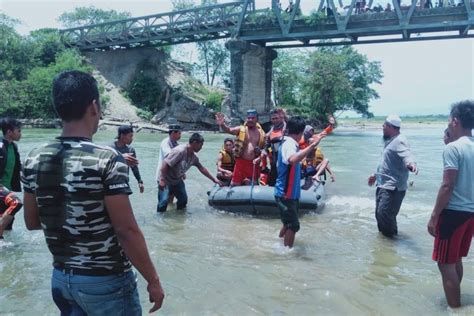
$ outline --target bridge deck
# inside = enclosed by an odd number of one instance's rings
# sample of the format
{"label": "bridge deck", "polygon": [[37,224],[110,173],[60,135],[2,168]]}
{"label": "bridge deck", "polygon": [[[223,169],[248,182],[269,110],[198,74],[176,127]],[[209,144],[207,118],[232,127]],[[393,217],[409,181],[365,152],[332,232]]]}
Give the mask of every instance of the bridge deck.
{"label": "bridge deck", "polygon": [[[239,2],[235,2],[122,20],[62,30],[61,35],[64,42],[68,45],[82,50],[113,49],[128,47],[161,46],[231,37],[258,43],[276,48],[302,46],[313,46],[418,40],[472,37],[471,29],[474,24],[473,2],[465,0],[463,6],[422,9],[416,7],[416,0],[412,0],[412,6],[403,8],[394,0],[394,11],[388,12],[354,14],[356,0],[352,0],[346,16],[327,16],[322,13],[322,4],[327,2],[336,12],[334,0],[321,0],[318,13],[309,17],[297,15],[296,11],[288,13],[282,12],[277,6],[276,0],[272,0],[272,9],[256,11],[250,10],[251,0],[246,0]],[[300,0],[296,0],[295,6],[299,6]],[[324,41],[330,39],[331,43]]]}

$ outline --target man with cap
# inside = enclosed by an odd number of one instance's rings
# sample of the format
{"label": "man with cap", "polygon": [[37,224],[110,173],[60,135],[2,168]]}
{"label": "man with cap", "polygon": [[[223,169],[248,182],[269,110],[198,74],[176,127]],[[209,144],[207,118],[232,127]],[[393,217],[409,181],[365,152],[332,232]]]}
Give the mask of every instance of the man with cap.
{"label": "man with cap", "polygon": [[258,115],[256,110],[252,109],[247,111],[247,118],[243,126],[230,127],[225,124],[225,116],[221,113],[216,113],[216,121],[222,131],[236,136],[236,140],[234,146],[234,150],[235,164],[234,171],[231,182],[231,186],[245,185],[257,182],[260,176],[260,166],[259,168],[260,156],[265,144],[265,134],[262,128],[258,122]]}
{"label": "man with cap", "polygon": [[118,133],[117,140],[112,143],[111,147],[121,153],[130,169],[131,169],[138,183],[140,193],[144,193],[144,186],[138,167],[138,161],[135,149],[130,145],[133,141],[134,133],[132,125],[121,125],[118,129]]}
{"label": "man with cap", "polygon": [[396,218],[400,208],[407,189],[408,171],[418,174],[418,169],[406,137],[400,134],[401,120],[399,116],[391,114],[387,117],[383,125],[383,138],[385,143],[380,163],[376,172],[368,178],[368,185],[372,186],[376,183],[377,187],[376,194],[376,206],[375,215],[379,231],[388,238],[398,234],[398,230]]}
{"label": "man with cap", "polygon": [[[159,157],[155,176],[156,182],[159,186],[160,176],[160,172],[163,160],[171,151],[171,150],[179,145],[178,141],[180,141],[182,128],[179,124],[169,124],[168,128],[168,132],[169,136],[162,140],[160,146]],[[170,193],[169,201],[172,202],[174,197],[172,193]],[[158,201],[157,210],[159,213],[159,203]],[[158,200],[159,202],[159,197]]]}

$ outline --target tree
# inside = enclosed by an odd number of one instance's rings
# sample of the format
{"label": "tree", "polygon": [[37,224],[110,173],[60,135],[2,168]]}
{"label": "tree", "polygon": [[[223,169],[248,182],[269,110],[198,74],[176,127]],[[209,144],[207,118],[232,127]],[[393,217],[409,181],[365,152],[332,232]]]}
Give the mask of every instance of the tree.
{"label": "tree", "polygon": [[323,124],[327,122],[328,114],[333,114],[337,111],[352,110],[365,116],[369,117],[373,115],[369,110],[369,101],[379,97],[377,93],[372,86],[376,83],[380,84],[383,76],[379,62],[369,61],[366,56],[359,53],[350,46],[342,47],[322,47],[310,54],[291,50],[279,51],[279,57],[274,61],[273,78],[274,99],[278,106],[282,106],[289,109],[291,113],[313,119]]}
{"label": "tree", "polygon": [[63,52],[66,48],[62,42],[61,42],[59,33],[57,29],[49,28],[44,28],[38,30],[32,31],[29,36],[32,42],[35,43],[36,50],[35,55],[41,65],[46,66],[54,62],[55,62],[57,54]]}
{"label": "tree", "polygon": [[273,61],[272,82],[273,98],[276,106],[281,106],[289,108],[297,108],[300,101],[299,95],[301,95],[302,81],[302,76],[305,70],[307,57],[300,51],[293,49],[291,50],[282,50],[278,51],[278,58]]}
{"label": "tree", "polygon": [[216,77],[224,78],[229,76],[229,72],[230,62],[229,51],[225,47],[225,40],[211,40],[213,41],[198,42],[197,44],[199,56],[199,60],[197,64],[196,69],[199,73],[205,76],[207,85],[214,85]]}
{"label": "tree", "polygon": [[195,7],[196,6],[193,0],[172,0],[173,10],[174,11],[178,11],[182,10],[191,9]]}
{"label": "tree", "polygon": [[311,55],[309,62],[308,75],[303,84],[303,103],[308,107],[315,118],[323,122],[327,122],[327,114],[332,114],[337,111],[341,111],[352,110],[366,116],[371,116],[372,114],[369,110],[369,101],[373,99],[379,98],[378,93],[370,86],[375,83],[380,84],[383,74],[379,62],[374,62],[368,61],[367,57],[359,53],[350,46],[344,46],[342,47],[328,47],[322,48]]}
{"label": "tree", "polygon": [[20,23],[20,20],[13,19],[4,14],[0,13],[0,80],[22,80],[26,78],[28,71],[34,64],[34,49],[31,44],[15,31],[14,27]]}
{"label": "tree", "polygon": [[70,28],[82,26],[107,22],[129,18],[132,16],[129,12],[119,12],[115,10],[104,10],[91,6],[89,7],[79,7],[75,8],[73,12],[65,12],[59,16],[58,21],[65,27]]}

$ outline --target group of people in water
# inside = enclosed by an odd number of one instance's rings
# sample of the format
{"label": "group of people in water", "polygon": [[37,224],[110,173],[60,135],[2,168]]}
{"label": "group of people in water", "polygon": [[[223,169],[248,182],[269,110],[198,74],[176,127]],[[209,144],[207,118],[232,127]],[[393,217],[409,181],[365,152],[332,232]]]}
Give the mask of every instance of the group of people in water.
{"label": "group of people in water", "polygon": [[[78,71],[66,71],[54,78],[52,92],[54,109],[62,122],[61,136],[32,150],[21,165],[16,143],[21,137],[21,125],[15,119],[3,119],[2,124],[3,139],[0,148],[0,237],[11,224],[15,215],[24,204],[24,222],[28,230],[43,230],[47,245],[53,257],[52,292],[54,301],[63,315],[98,315],[111,314],[142,315],[133,265],[146,280],[152,312],[161,308],[165,295],[157,272],[152,261],[143,235],[135,219],[130,201],[129,168],[134,173],[140,192],[145,189],[137,165],[136,153],[130,145],[133,140],[133,129],[129,126],[119,127],[117,139],[109,146],[96,145],[91,138],[97,131],[101,114],[101,107],[97,81],[89,74]],[[300,226],[298,215],[300,191],[308,186],[304,177],[316,182],[325,169],[335,178],[318,148],[321,140],[333,130],[335,121],[330,118],[328,127],[318,134],[299,117],[286,118],[282,109],[271,111],[272,128],[266,134],[259,124],[257,112],[249,109],[244,125],[228,127],[224,116],[218,112],[215,119],[221,130],[236,137],[224,139],[224,146],[218,154],[216,177],[203,167],[196,154],[201,150],[205,139],[198,133],[193,133],[186,144],[179,145],[181,127],[177,124],[169,125],[169,136],[162,141],[156,177],[159,189],[157,212],[164,212],[173,195],[177,201],[177,208],[184,208],[188,202],[184,183],[186,172],[191,166],[196,166],[201,173],[218,185],[228,184],[232,186],[254,184],[274,186],[275,203],[279,207],[282,224],[279,235],[283,240],[285,246],[292,247]],[[474,125],[474,101],[464,101],[453,104],[445,137],[443,181],[430,219],[427,226],[429,233],[435,237],[433,259],[438,262],[447,301],[450,307],[460,307],[460,286],[463,275],[462,257],[467,256],[474,231],[474,140],[472,136]],[[406,140],[400,133],[401,119],[395,115],[389,115],[383,124],[384,148],[381,161],[375,173],[368,178],[368,185],[377,185],[376,200],[376,217],[379,230],[384,236],[393,237],[398,233],[396,218],[405,194],[409,170],[416,173],[418,169]],[[20,191],[20,169],[24,193],[23,202],[11,191]]]}

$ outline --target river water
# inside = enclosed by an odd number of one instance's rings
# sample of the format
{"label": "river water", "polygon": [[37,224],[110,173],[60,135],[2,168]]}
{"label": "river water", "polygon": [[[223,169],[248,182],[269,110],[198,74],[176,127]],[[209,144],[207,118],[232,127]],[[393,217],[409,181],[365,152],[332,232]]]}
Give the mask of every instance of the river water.
{"label": "river water", "polygon": [[[336,174],[336,182],[327,184],[327,203],[323,209],[302,218],[294,249],[290,250],[283,247],[278,235],[280,219],[267,219],[238,216],[214,210],[208,206],[206,192],[212,184],[193,167],[188,173],[186,183],[190,202],[186,211],[171,210],[160,217],[155,214],[157,189],[153,182],[159,145],[165,134],[136,133],[134,144],[140,160],[140,168],[145,184],[145,194],[140,194],[135,180],[131,174],[131,184],[135,193],[131,196],[134,211],[162,280],[166,295],[161,314],[177,315],[419,315],[474,314],[474,257],[472,253],[464,262],[465,271],[462,287],[462,302],[466,306],[454,312],[447,309],[437,266],[431,259],[432,239],[425,229],[441,179],[442,170],[443,126],[401,129],[410,141],[420,169],[419,176],[409,176],[414,184],[408,191],[398,218],[400,236],[395,240],[387,240],[378,233],[374,217],[374,189],[367,186],[367,177],[375,169],[382,149],[381,128],[367,129],[337,129],[335,133],[323,140],[322,146]],[[47,248],[41,231],[27,232],[20,211],[13,231],[4,236],[14,244],[0,249],[0,314],[15,315],[54,315],[58,313],[50,294],[51,256]],[[19,146],[23,157],[34,147],[57,135],[59,130],[24,130]],[[206,142],[199,156],[202,163],[211,170],[215,170],[215,158],[225,136],[221,134],[205,134]],[[140,275],[139,280],[140,296],[145,313],[151,306],[146,291],[146,284]],[[94,139],[97,143],[105,143],[113,139],[116,133],[101,130]],[[182,142],[187,141],[189,135],[184,132]]]}

